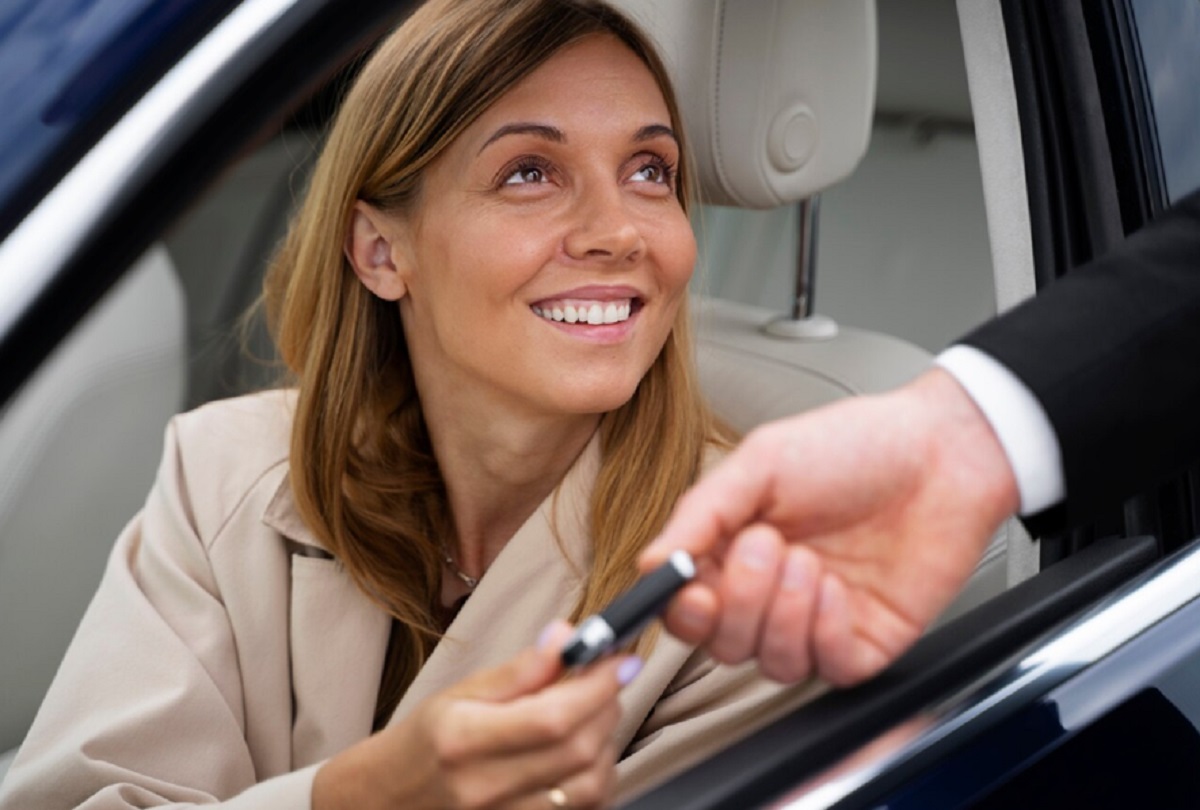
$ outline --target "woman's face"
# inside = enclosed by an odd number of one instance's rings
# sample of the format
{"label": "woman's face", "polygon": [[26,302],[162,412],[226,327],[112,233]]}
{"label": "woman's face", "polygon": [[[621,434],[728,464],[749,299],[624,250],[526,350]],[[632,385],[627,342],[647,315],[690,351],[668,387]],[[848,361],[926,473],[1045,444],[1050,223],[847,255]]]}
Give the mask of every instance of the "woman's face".
{"label": "woman's face", "polygon": [[597,34],[563,49],[512,89],[481,116],[427,170],[414,212],[391,218],[390,254],[403,285],[401,308],[405,334],[423,399],[431,386],[450,395],[538,414],[596,414],[626,403],[663,346],[683,297],[695,260],[695,238],[674,189],[680,154],[664,99],[649,69],[617,39]]}

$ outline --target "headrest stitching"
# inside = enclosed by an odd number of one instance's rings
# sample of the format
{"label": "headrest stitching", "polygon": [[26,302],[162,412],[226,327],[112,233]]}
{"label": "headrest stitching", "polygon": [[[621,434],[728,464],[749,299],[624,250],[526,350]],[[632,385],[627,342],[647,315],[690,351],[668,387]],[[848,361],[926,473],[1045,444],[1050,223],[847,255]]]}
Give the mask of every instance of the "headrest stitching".
{"label": "headrest stitching", "polygon": [[743,202],[729,182],[723,165],[720,123],[722,64],[724,52],[724,27],[726,4],[723,0],[717,0],[716,57],[714,61],[715,74],[713,84],[713,113],[709,122],[712,135],[714,169],[723,191],[740,203]]}

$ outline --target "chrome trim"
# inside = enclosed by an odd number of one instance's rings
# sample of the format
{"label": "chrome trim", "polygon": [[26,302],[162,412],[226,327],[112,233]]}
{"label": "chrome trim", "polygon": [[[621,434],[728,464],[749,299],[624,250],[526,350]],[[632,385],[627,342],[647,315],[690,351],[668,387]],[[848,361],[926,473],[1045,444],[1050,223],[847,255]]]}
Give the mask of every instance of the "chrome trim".
{"label": "chrome trim", "polygon": [[171,128],[193,104],[197,93],[269,26],[297,4],[298,0],[246,0],[222,20],[119,120],[20,223],[0,246],[0,338],[9,333],[19,318],[78,249],[105,211],[118,199],[131,175],[153,154]]}
{"label": "chrome trim", "polygon": [[1200,543],[1158,564],[1122,586],[1081,615],[1047,637],[1017,663],[988,678],[967,693],[917,716],[916,720],[927,720],[932,726],[914,738],[849,769],[846,763],[861,755],[854,755],[827,770],[828,778],[816,777],[802,795],[793,794],[770,806],[790,810],[813,810],[830,807],[881,775],[897,769],[933,747],[969,731],[974,732],[1000,719],[1015,707],[1027,705],[1101,659],[1200,595]]}

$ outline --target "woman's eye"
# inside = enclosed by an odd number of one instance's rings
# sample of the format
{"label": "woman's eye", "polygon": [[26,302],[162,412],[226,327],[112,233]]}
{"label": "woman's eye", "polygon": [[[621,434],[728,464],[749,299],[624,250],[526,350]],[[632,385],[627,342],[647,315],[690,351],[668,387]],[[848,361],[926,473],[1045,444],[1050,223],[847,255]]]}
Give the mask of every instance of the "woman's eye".
{"label": "woman's eye", "polygon": [[658,162],[652,162],[643,166],[634,173],[631,179],[637,182],[646,182],[663,185],[669,185],[671,181],[671,173],[669,168]]}
{"label": "woman's eye", "polygon": [[526,166],[515,169],[504,181],[504,185],[540,184],[546,181],[546,173],[541,167],[533,166]]}
{"label": "woman's eye", "polygon": [[633,179],[646,182],[661,182],[663,173],[661,167],[651,164],[644,167],[633,174]]}

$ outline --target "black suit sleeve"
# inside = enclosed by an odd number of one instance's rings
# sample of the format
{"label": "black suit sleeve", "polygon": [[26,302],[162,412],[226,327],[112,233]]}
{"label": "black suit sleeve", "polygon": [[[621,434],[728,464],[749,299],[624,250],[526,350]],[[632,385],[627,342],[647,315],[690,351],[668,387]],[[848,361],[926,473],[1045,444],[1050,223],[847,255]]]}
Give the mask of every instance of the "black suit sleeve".
{"label": "black suit sleeve", "polygon": [[1038,532],[1085,522],[1106,506],[1177,473],[1200,459],[1200,192],[1186,198],[1110,252],[1062,278],[1035,297],[960,340],[990,354],[1015,373],[1041,401],[1062,448],[1067,498],[1065,504],[1026,521]]}

